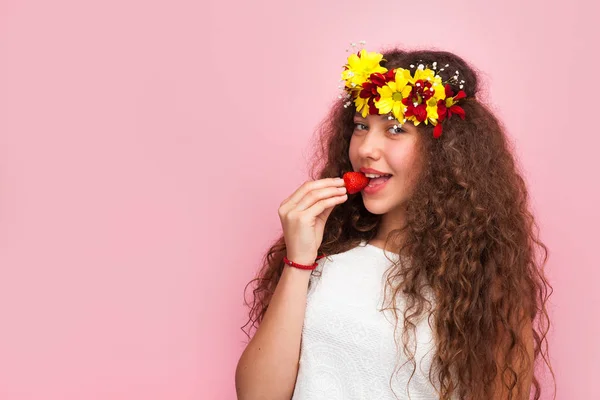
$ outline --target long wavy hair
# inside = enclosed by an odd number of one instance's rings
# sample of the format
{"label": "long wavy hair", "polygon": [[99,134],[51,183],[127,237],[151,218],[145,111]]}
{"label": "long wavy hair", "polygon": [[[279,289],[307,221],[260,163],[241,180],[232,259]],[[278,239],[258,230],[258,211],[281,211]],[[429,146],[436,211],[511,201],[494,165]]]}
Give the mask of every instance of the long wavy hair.
{"label": "long wavy hair", "polygon": [[[539,238],[539,230],[530,207],[528,191],[502,124],[480,98],[480,83],[477,72],[460,56],[444,51],[407,51],[393,49],[384,52],[383,66],[389,68],[406,68],[415,63],[450,65],[447,71],[439,72],[445,82],[458,69],[467,97],[460,102],[467,115],[465,121],[455,115],[444,122],[442,137],[434,139],[432,125],[419,124],[420,150],[425,161],[414,190],[406,204],[406,225],[389,233],[384,247],[409,258],[403,263],[403,257],[388,270],[385,294],[396,317],[396,329],[401,329],[404,351],[415,368],[416,364],[408,343],[415,330],[415,322],[424,312],[427,300],[423,290],[427,285],[435,296],[434,306],[429,308],[436,340],[436,351],[429,379],[436,387],[442,400],[453,398],[476,400],[493,398],[493,394],[502,391],[511,399],[522,398],[518,385],[530,378],[534,389],[534,400],[541,397],[541,385],[533,366],[543,359],[555,379],[549,360],[547,334],[551,325],[545,304],[553,290],[543,273],[549,251]],[[355,107],[344,108],[341,101],[336,101],[316,132],[318,140],[310,173],[312,180],[339,176],[352,169],[349,157],[349,146],[354,127]],[[356,194],[334,208],[326,224],[320,252],[331,255],[343,252],[376,237],[382,216],[370,213],[364,206],[361,194]],[[249,336],[262,320],[283,270],[286,246],[283,235],[276,240],[265,254],[258,274],[246,287],[252,286],[252,300],[245,303],[249,308],[249,320],[241,329]],[[396,304],[399,295],[403,297],[406,306],[400,327]],[[533,361],[527,352],[533,348]]]}

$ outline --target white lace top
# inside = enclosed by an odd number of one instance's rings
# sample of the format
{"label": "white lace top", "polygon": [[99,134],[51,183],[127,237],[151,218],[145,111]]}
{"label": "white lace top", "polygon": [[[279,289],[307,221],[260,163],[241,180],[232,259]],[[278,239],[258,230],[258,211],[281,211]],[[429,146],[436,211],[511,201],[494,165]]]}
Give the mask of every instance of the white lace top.
{"label": "white lace top", "polygon": [[390,387],[390,380],[398,361],[404,362],[408,359],[402,350],[401,328],[403,310],[399,310],[400,324],[396,336],[401,349],[398,353],[394,339],[394,315],[389,311],[379,312],[383,305],[383,290],[385,283],[385,272],[391,264],[386,255],[396,261],[399,256],[363,241],[360,245],[348,251],[320,259],[316,270],[321,272],[321,276],[311,276],[311,286],[308,293],[306,311],[302,335],[300,363],[293,400],[352,400],[375,399],[379,400],[408,399],[409,390],[411,400],[428,400],[437,399],[436,392],[428,377],[435,346],[431,329],[425,317],[417,324],[415,360],[417,368],[407,388],[413,369],[413,363],[409,362],[399,369],[392,383],[393,391]]}

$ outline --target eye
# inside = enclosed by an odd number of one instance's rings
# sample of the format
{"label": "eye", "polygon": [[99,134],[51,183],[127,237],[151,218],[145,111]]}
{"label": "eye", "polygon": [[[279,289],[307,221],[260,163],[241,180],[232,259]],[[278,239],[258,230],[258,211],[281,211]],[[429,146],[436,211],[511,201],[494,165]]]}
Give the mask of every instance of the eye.
{"label": "eye", "polygon": [[395,133],[393,134],[396,135],[401,134],[407,132],[400,126],[402,125],[397,124],[393,126],[388,129]]}
{"label": "eye", "polygon": [[[364,124],[357,122],[354,123],[354,128],[355,130],[359,129],[357,130],[362,130],[367,129],[367,126]],[[362,129],[359,127],[363,127]]]}
{"label": "eye", "polygon": [[[390,132],[392,136],[397,136],[406,132],[399,123],[396,123],[396,124],[388,128],[389,133]],[[359,122],[355,122],[354,125],[354,129],[355,131],[368,130],[368,126],[365,124]]]}

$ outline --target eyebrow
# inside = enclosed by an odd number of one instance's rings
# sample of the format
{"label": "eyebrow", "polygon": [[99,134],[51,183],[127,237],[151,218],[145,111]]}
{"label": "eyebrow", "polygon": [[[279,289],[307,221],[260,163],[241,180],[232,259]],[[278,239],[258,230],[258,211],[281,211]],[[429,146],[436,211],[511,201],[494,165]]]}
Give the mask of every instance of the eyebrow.
{"label": "eyebrow", "polygon": [[[414,128],[416,128],[416,126],[408,121],[405,123],[400,123],[397,119],[393,118],[395,119],[390,120],[390,122],[395,121],[397,121],[402,128],[406,129],[407,126],[411,126]],[[366,118],[364,118],[358,113],[356,113],[354,117],[356,118],[357,117],[361,119],[366,120]],[[387,120],[387,115],[380,115],[381,118]]]}
{"label": "eyebrow", "polygon": [[[363,116],[359,113],[355,113],[354,117],[357,118],[365,119],[366,121],[366,118],[362,117]],[[388,119],[388,115],[380,115],[380,119],[386,119],[386,120]],[[395,117],[394,120],[396,120]]]}

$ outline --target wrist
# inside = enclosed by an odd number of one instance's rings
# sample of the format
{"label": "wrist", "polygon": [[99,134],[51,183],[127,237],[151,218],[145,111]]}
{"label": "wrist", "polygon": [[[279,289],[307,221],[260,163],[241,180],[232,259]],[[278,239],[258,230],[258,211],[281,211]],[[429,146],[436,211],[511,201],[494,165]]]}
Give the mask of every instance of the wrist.
{"label": "wrist", "polygon": [[324,254],[319,256],[310,257],[304,256],[284,256],[283,262],[288,266],[304,270],[312,270],[316,268],[317,264],[317,260],[324,257]]}
{"label": "wrist", "polygon": [[291,253],[293,254],[287,254],[286,257],[289,260],[296,263],[306,265],[310,265],[314,263],[316,259],[316,254],[315,256],[303,254],[295,254]]}

